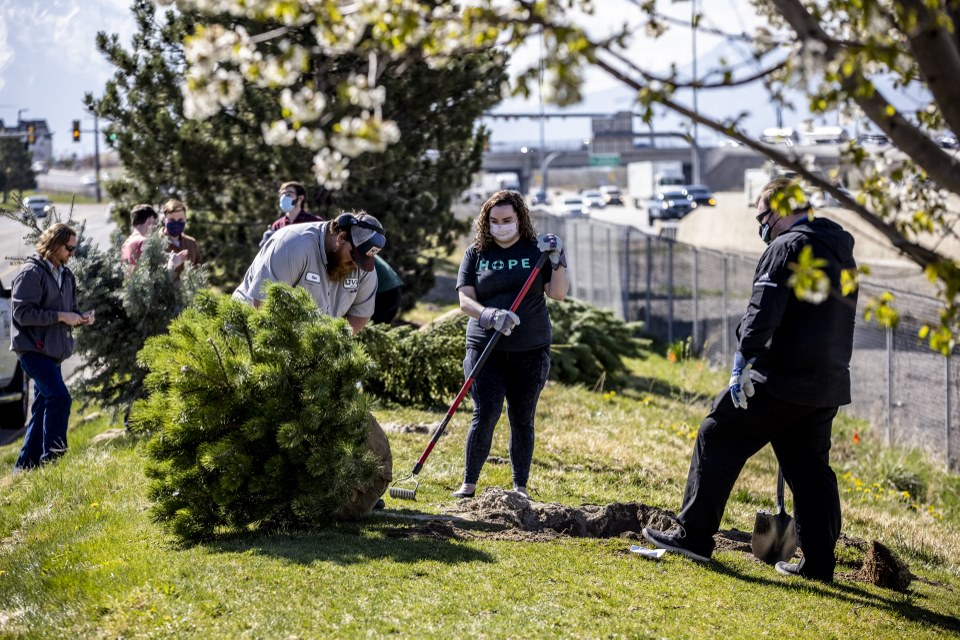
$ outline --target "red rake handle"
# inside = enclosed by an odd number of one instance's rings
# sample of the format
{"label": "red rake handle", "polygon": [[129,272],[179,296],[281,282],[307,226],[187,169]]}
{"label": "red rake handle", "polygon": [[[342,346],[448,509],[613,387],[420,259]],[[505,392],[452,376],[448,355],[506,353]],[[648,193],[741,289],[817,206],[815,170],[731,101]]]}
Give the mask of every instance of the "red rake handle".
{"label": "red rake handle", "polygon": [[[423,465],[446,428],[452,417],[471,387],[477,374],[485,363],[502,334],[494,329],[494,332],[461,388],[455,399],[448,409],[443,419],[435,431],[430,441],[413,468],[412,474],[417,475],[422,469]],[[511,313],[516,311],[550,255],[543,251],[524,284],[510,308]]]}

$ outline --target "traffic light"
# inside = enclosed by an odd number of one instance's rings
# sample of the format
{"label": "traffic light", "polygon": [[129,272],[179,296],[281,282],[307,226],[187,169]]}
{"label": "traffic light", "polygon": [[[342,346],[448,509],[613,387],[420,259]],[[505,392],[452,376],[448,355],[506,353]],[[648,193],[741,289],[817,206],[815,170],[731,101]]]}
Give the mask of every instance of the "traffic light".
{"label": "traffic light", "polygon": [[74,120],[73,123],[72,137],[74,142],[79,142],[81,133],[80,128],[80,120]]}
{"label": "traffic light", "polygon": [[36,141],[36,126],[33,124],[27,124],[27,141],[28,145],[33,145]]}

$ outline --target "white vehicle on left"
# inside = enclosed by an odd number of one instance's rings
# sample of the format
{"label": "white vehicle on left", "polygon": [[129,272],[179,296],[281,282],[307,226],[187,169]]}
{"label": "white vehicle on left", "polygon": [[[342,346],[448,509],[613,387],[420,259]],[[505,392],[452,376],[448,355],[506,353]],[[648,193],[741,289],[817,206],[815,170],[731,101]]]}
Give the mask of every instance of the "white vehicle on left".
{"label": "white vehicle on left", "polygon": [[0,282],[0,429],[18,430],[25,425],[29,401],[29,378],[25,376],[15,353],[9,349],[11,341],[12,327],[12,309],[11,300],[12,292]]}

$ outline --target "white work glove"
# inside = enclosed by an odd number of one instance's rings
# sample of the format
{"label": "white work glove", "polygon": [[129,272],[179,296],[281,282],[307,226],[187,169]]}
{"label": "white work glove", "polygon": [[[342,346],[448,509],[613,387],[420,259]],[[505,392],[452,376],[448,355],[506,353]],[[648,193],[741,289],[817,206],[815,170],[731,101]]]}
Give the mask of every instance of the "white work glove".
{"label": "white work glove", "polygon": [[735,355],[729,383],[729,390],[734,406],[743,409],[747,408],[747,398],[752,397],[755,393],[754,383],[763,384],[768,380],[765,375],[753,369],[755,358],[745,361],[741,352],[737,351]]}
{"label": "white work glove", "polygon": [[554,270],[562,266],[566,268],[567,264],[563,248],[563,244],[560,238],[553,234],[543,234],[537,237],[537,248],[542,252],[548,253]]}
{"label": "white work glove", "polygon": [[176,269],[185,262],[188,255],[188,251],[184,249],[178,252],[172,252],[169,257],[167,262],[166,269],[172,271]]}
{"label": "white work glove", "polygon": [[482,311],[478,321],[481,328],[486,330],[490,329],[494,329],[505,335],[509,336],[514,328],[520,324],[520,319],[514,312],[507,310],[490,307],[487,307]]}

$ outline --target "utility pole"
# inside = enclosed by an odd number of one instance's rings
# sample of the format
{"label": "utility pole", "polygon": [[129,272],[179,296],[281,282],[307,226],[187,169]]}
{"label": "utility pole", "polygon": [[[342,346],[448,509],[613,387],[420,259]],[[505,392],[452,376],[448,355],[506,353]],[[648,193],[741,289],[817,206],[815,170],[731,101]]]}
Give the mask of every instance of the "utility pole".
{"label": "utility pole", "polygon": [[[697,48],[696,44],[698,23],[697,8],[697,0],[692,0],[691,4],[692,8],[691,18],[692,36],[692,53],[693,99],[693,112],[698,115],[698,89],[697,84],[698,80],[697,65]],[[698,122],[694,119],[693,126],[693,138],[695,145],[698,143]]]}
{"label": "utility pole", "polygon": [[95,195],[97,203],[102,203],[100,177],[99,139],[98,115],[94,112],[94,149],[95,171]]}

